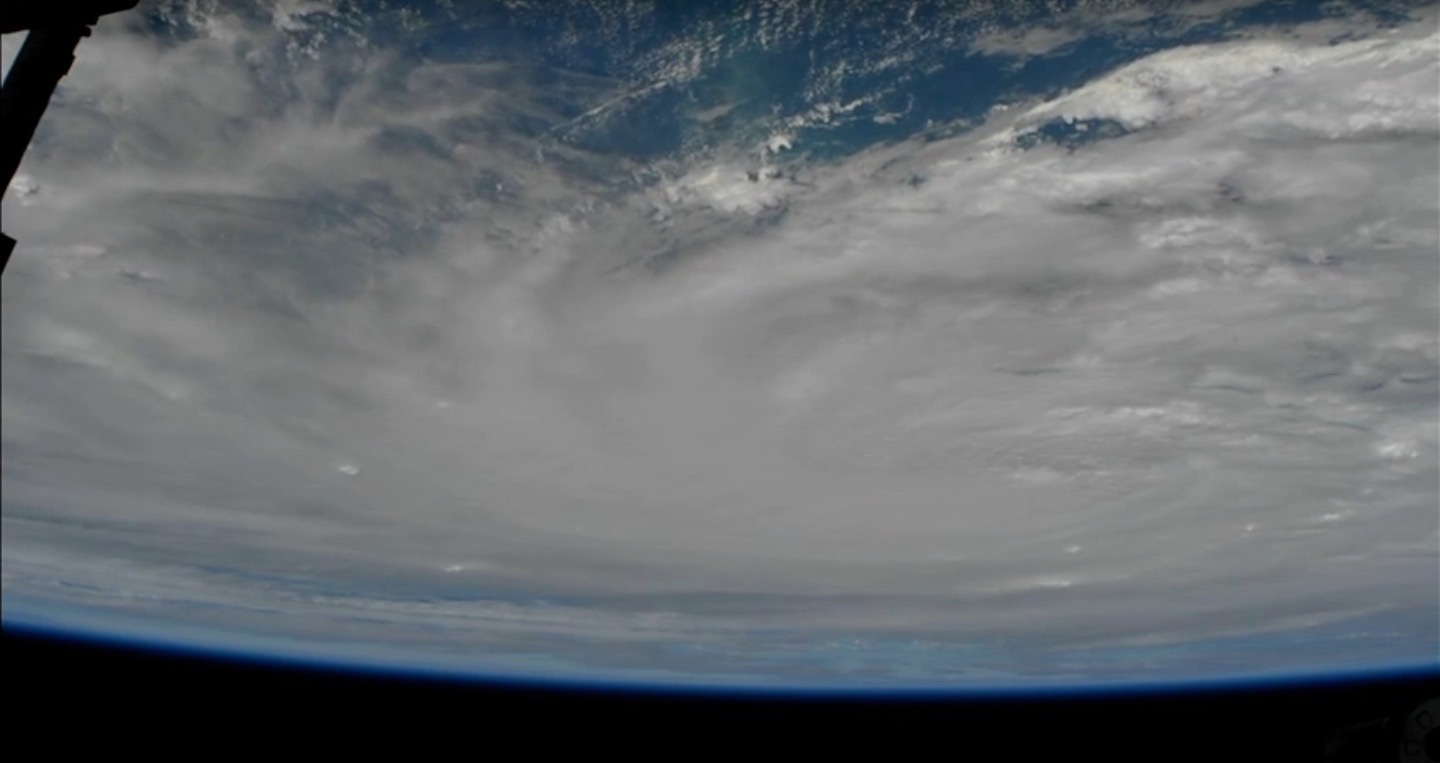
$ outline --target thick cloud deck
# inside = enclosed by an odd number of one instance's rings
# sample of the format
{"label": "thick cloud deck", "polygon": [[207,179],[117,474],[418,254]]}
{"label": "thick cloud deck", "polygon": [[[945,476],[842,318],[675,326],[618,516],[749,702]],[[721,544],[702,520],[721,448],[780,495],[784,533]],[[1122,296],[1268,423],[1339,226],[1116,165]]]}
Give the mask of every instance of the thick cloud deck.
{"label": "thick cloud deck", "polygon": [[[576,124],[556,94],[605,105],[613,82],[489,64],[394,64],[385,50],[360,59],[339,91],[319,63],[296,69],[287,106],[235,69],[234,35],[278,35],[245,27],[160,46],[139,32],[116,29],[88,45],[4,209],[22,246],[3,284],[4,568],[6,617],[258,649],[473,670],[715,681],[959,683],[1192,676],[1432,659],[1437,638],[1437,327],[1440,323],[1437,38],[1433,18],[1332,42],[1302,27],[1159,51],[1052,98],[1013,104],[954,137],[883,143],[836,161],[785,162],[806,147],[791,131],[642,169],[556,141],[537,151],[524,130]],[[985,36],[976,50],[1014,45],[1071,39],[1056,31]]]}

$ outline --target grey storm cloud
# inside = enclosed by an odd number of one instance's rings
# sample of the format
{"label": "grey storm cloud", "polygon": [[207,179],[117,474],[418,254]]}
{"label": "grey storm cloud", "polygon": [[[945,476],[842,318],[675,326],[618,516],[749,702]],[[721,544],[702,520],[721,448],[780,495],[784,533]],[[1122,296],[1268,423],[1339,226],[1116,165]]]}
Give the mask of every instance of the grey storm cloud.
{"label": "grey storm cloud", "polygon": [[[710,153],[637,185],[626,161],[526,136],[575,119],[556,100],[605,104],[622,83],[510,64],[419,64],[361,45],[334,60],[283,44],[288,15],[268,27],[218,16],[207,34],[164,44],[117,21],[88,41],[5,203],[6,231],[22,242],[2,286],[5,607],[211,628],[209,639],[286,637],[413,646],[416,661],[463,659],[488,668],[559,664],[669,674],[711,670],[754,680],[758,665],[811,677],[805,660],[849,654],[854,676],[972,681],[1027,673],[1078,670],[1164,656],[1190,642],[1315,632],[1341,646],[1282,658],[1323,664],[1350,648],[1385,659],[1430,659],[1437,641],[1437,328],[1440,324],[1437,36],[1429,20],[1333,43],[1296,34],[1259,35],[1153,53],[1052,99],[1013,102],[959,137],[886,145],[792,175],[755,173],[745,154]],[[1070,38],[1060,31],[983,38],[976,48],[1039,53]],[[1035,140],[1049,128],[1114,130],[1078,146]],[[283,89],[254,74],[262,56],[289,57]],[[1377,632],[1363,644],[1343,639],[1356,622]]]}

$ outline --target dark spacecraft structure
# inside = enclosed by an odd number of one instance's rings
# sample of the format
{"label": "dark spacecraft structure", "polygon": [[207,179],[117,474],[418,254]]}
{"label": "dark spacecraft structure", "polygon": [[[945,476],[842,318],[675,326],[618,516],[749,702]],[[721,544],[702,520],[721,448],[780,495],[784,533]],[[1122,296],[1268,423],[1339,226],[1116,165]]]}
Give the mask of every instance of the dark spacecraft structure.
{"label": "dark spacecraft structure", "polygon": [[[0,199],[7,190],[56,88],[75,60],[75,51],[81,39],[91,34],[91,28],[102,16],[133,9],[139,0],[53,0],[45,3],[8,2],[0,6],[0,33],[9,34],[24,31],[28,33],[5,78],[0,93]],[[17,242],[12,238],[0,232],[0,273],[4,269]]]}

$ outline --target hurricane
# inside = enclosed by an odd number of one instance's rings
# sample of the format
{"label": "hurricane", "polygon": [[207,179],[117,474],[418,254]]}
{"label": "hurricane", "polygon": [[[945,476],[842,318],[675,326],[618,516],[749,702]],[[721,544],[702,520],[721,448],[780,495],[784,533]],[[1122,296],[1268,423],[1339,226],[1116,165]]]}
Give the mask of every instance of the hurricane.
{"label": "hurricane", "polygon": [[[612,2],[152,2],[102,21],[82,46],[3,202],[6,231],[20,242],[3,279],[3,586],[5,622],[241,653],[468,675],[708,686],[949,688],[1149,683],[1434,663],[1437,650],[1440,465],[1440,37],[1434,3]],[[22,36],[4,38],[7,68]]]}

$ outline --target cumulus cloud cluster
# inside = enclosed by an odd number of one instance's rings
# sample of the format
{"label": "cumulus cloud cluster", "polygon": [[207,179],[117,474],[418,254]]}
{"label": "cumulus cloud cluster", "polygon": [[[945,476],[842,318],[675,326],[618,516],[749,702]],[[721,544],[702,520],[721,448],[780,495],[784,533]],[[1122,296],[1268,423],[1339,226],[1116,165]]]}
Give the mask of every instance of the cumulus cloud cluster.
{"label": "cumulus cloud cluster", "polygon": [[[1324,665],[1342,652],[1381,662],[1434,656],[1437,534],[1437,327],[1440,317],[1437,37],[1432,19],[1330,45],[1291,35],[1177,48],[1141,59],[1056,98],[999,111],[960,138],[884,146],[795,177],[757,176],[704,158],[649,189],[616,190],[630,164],[526,137],[573,116],[557,100],[604,103],[615,83],[519,66],[400,64],[380,51],[353,58],[342,89],[320,64],[296,70],[285,106],[238,62],[266,48],[214,35],[165,46],[136,31],[97,35],[72,73],[5,209],[7,231],[23,242],[3,282],[4,595],[41,613],[56,602],[252,632],[408,643],[443,656],[479,643],[498,653],[548,650],[571,665],[814,677],[804,655],[862,651],[857,674],[946,681],[1012,674],[1185,669],[1191,657],[1144,649],[1279,633],[1279,641],[1232,647],[1224,669],[1276,668],[1274,645],[1309,634],[1319,645],[1285,655],[1286,666]],[[1101,120],[1124,129],[1076,145],[1026,140],[1044,126]]]}

